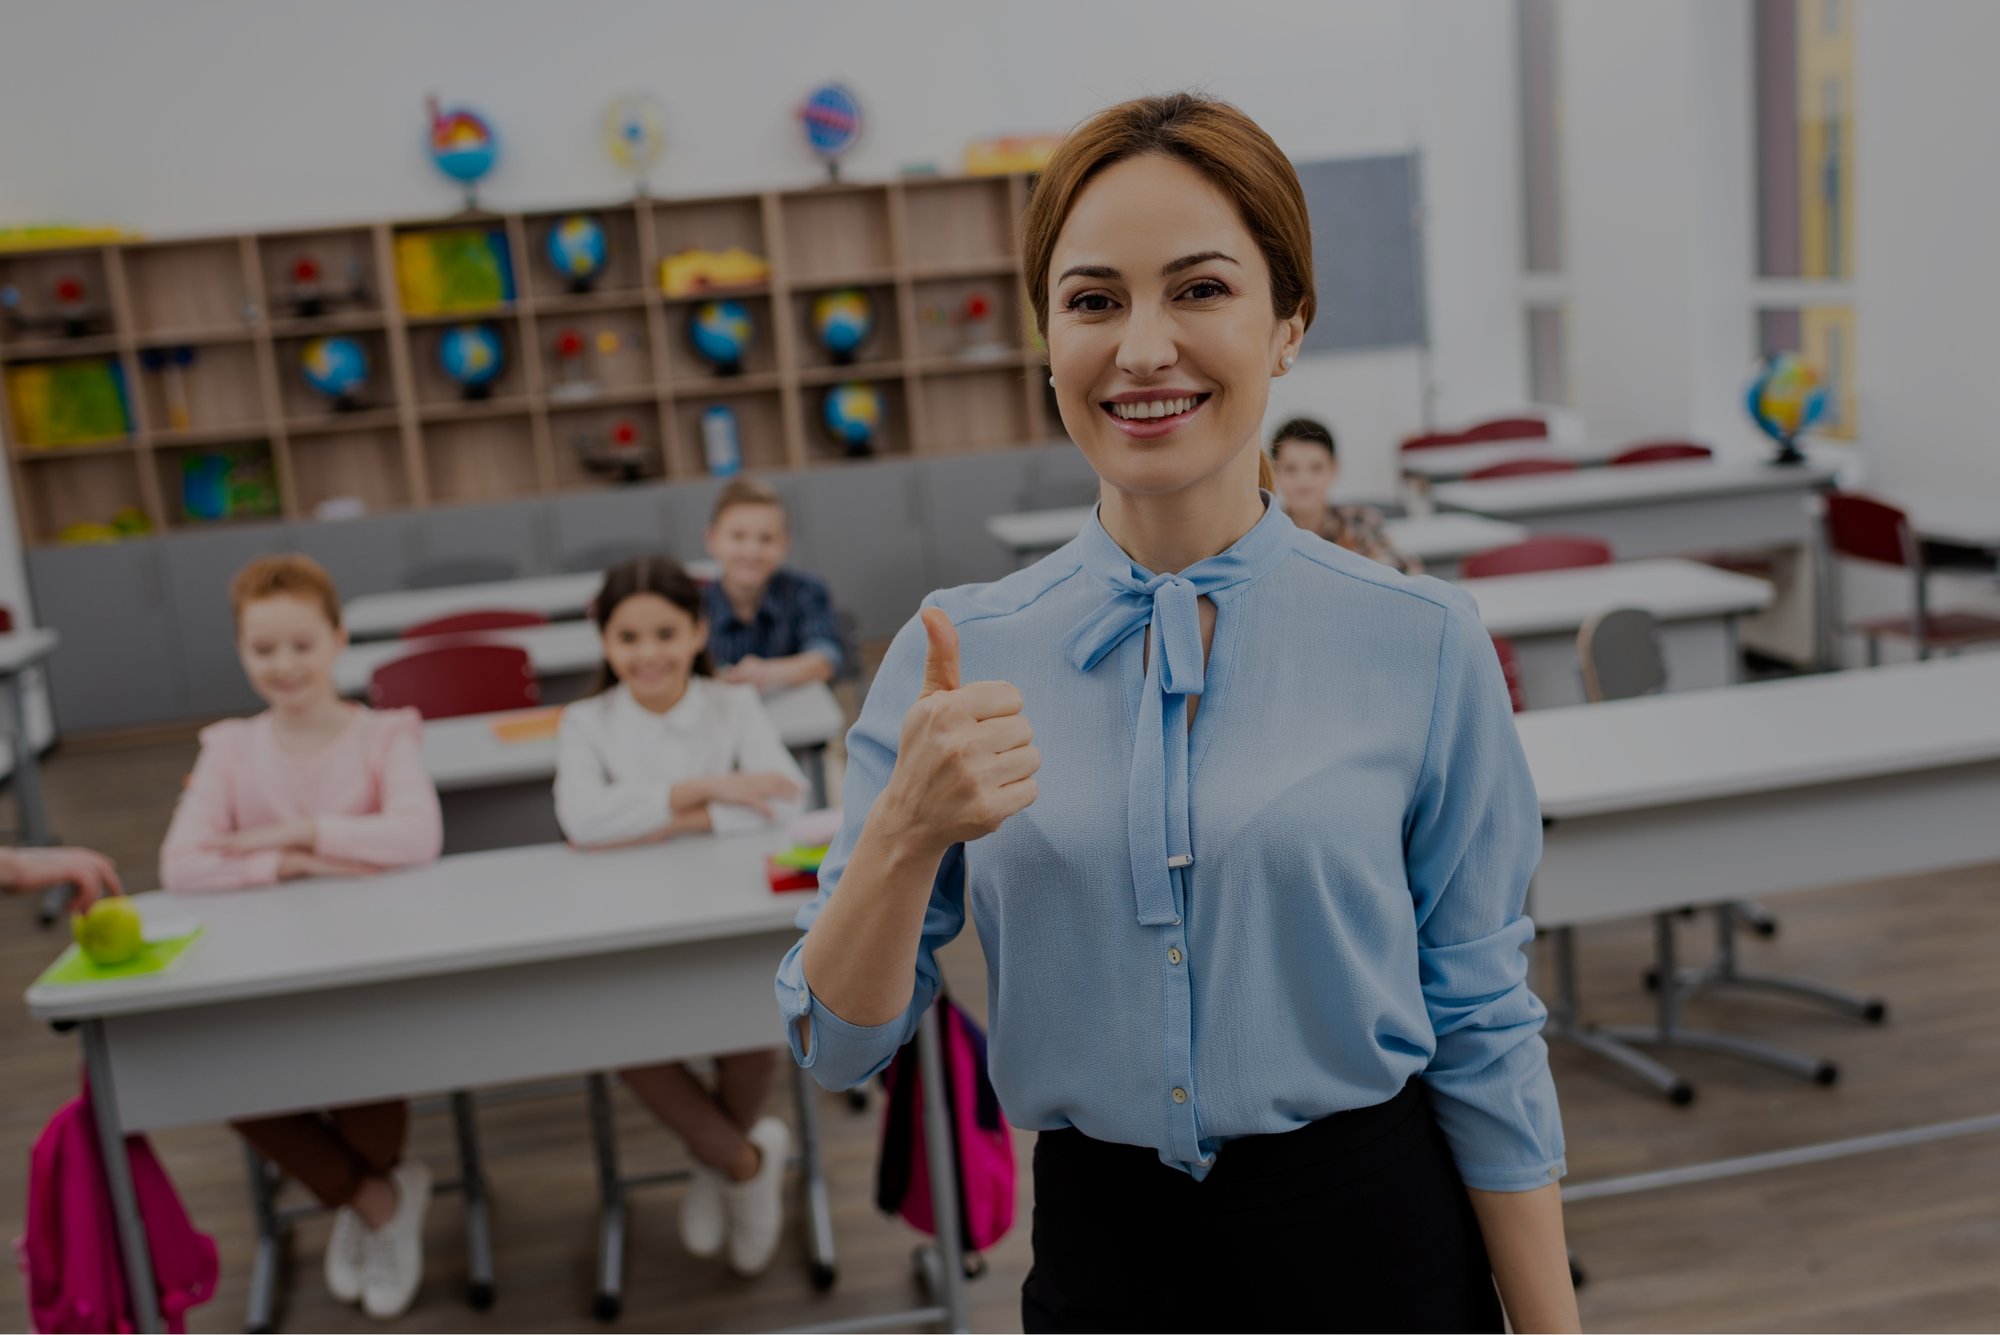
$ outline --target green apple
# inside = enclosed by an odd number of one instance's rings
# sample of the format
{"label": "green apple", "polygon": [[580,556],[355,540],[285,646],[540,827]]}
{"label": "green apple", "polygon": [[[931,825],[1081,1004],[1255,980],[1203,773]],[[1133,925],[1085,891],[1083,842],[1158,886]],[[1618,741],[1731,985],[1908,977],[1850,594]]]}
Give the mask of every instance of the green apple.
{"label": "green apple", "polygon": [[126,963],[138,953],[143,942],[141,916],[129,899],[121,896],[105,896],[86,913],[72,915],[71,922],[74,937],[85,954],[98,966],[108,966]]}

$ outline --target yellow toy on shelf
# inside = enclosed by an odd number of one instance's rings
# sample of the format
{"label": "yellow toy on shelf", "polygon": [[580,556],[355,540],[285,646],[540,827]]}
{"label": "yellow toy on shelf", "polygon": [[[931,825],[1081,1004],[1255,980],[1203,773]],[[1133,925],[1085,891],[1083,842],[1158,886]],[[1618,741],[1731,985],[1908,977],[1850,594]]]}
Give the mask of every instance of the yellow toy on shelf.
{"label": "yellow toy on shelf", "polygon": [[739,246],[721,252],[695,249],[683,251],[661,260],[660,283],[663,294],[669,297],[681,297],[701,294],[715,290],[756,285],[770,281],[770,263]]}

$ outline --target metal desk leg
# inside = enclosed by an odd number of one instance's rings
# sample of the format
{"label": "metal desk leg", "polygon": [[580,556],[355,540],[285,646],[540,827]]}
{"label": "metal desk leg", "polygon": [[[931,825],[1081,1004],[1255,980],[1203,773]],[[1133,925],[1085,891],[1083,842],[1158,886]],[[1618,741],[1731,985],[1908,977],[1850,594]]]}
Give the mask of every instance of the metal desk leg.
{"label": "metal desk leg", "polygon": [[615,1321],[622,1309],[622,1285],[625,1245],[625,1202],[618,1167],[612,1105],[607,1076],[598,1071],[587,1078],[589,1111],[594,1151],[597,1163],[600,1201],[597,1286],[593,1311],[598,1320]]}
{"label": "metal desk leg", "polygon": [[109,1065],[108,1041],[101,1018],[82,1022],[81,1037],[101,1158],[110,1192],[117,1228],[117,1241],[136,1330],[147,1332],[163,1330],[148,1243],[138,1207]]}
{"label": "metal desk leg", "polygon": [[825,1292],[834,1285],[837,1275],[829,1193],[825,1178],[816,1097],[817,1087],[807,1071],[793,1063],[794,1084],[797,1101],[803,1183],[808,1223],[809,1273],[814,1288]]}
{"label": "metal desk leg", "polygon": [[947,1100],[947,1082],[942,1050],[942,1026],[940,1006],[927,1008],[918,1030],[918,1055],[922,1089],[923,1119],[938,1261],[936,1300],[944,1307],[946,1329],[956,1332],[970,1331],[963,1244],[959,1231],[959,1207],[953,1127]]}
{"label": "metal desk leg", "polygon": [[478,1145],[473,1099],[470,1091],[456,1090],[450,1097],[461,1167],[460,1185],[464,1201],[468,1254],[468,1302],[476,1310],[487,1310],[496,1298],[490,1224],[490,1205]]}
{"label": "metal desk leg", "polygon": [[257,1240],[246,1306],[245,1329],[253,1335],[263,1335],[275,1329],[283,1253],[290,1239],[290,1223],[280,1215],[275,1204],[276,1179],[274,1170],[246,1141],[243,1146]]}
{"label": "metal desk leg", "polygon": [[826,774],[827,746],[823,743],[800,749],[798,755],[809,782],[814,809],[825,808],[828,804],[828,788]]}

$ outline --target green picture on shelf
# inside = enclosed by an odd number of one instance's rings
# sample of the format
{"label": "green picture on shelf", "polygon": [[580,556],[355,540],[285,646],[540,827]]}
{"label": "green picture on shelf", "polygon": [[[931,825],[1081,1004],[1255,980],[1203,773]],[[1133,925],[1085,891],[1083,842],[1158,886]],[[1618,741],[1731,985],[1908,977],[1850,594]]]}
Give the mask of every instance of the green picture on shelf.
{"label": "green picture on shelf", "polygon": [[206,521],[271,516],[279,511],[279,499],[269,453],[259,447],[188,454],[181,459],[183,509],[189,519]]}
{"label": "green picture on shelf", "polygon": [[425,315],[490,308],[512,300],[515,294],[510,254],[505,233],[498,228],[461,228],[401,234],[396,240],[397,275],[403,310],[412,315]]}
{"label": "green picture on shelf", "polygon": [[124,377],[118,364],[106,357],[24,365],[7,370],[7,391],[20,447],[39,448],[86,445],[128,437],[131,429]]}

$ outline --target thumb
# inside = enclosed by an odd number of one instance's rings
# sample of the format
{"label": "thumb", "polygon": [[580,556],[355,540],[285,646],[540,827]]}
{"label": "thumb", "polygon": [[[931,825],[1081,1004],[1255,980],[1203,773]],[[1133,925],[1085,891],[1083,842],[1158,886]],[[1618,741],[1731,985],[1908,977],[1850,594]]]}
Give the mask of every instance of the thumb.
{"label": "thumb", "polygon": [[957,633],[948,615],[939,608],[925,608],[920,615],[928,636],[928,643],[920,698],[936,692],[957,690],[960,684],[959,645]]}

